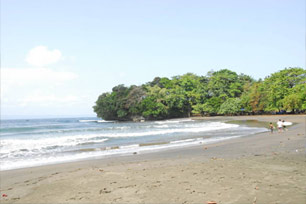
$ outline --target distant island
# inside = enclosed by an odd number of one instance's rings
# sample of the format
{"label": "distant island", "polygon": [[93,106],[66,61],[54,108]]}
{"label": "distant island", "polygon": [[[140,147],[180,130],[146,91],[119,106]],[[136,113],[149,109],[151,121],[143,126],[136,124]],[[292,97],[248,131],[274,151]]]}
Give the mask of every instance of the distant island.
{"label": "distant island", "polygon": [[111,93],[104,93],[99,96],[95,106],[93,108],[98,117],[108,120],[130,121],[155,120],[185,117],[196,116],[257,114],[270,113],[282,113],[286,112],[297,113],[305,112],[306,108],[306,71],[302,68],[296,67],[294,68],[286,68],[267,77],[263,80],[256,80],[249,76],[244,74],[237,75],[237,73],[227,69],[223,69],[215,72],[214,71],[208,72],[206,76],[200,76],[190,73],[178,76],[175,76],[170,79],[166,77],[155,77],[153,81],[147,83],[140,86],[133,85],[128,87],[122,85],[114,86]]}

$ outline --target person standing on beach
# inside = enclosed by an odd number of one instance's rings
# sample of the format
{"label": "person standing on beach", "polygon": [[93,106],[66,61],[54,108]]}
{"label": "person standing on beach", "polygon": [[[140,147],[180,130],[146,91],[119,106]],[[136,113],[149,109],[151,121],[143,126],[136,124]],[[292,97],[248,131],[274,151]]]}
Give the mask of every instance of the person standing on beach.
{"label": "person standing on beach", "polygon": [[272,135],[273,133],[274,127],[271,121],[269,126],[271,133]]}
{"label": "person standing on beach", "polygon": [[277,123],[278,131],[279,133],[283,131],[282,129],[283,127],[283,123],[281,119],[279,119],[279,121]]}
{"label": "person standing on beach", "polygon": [[283,131],[287,131],[286,125],[285,124],[285,120],[283,120],[282,123],[282,127]]}

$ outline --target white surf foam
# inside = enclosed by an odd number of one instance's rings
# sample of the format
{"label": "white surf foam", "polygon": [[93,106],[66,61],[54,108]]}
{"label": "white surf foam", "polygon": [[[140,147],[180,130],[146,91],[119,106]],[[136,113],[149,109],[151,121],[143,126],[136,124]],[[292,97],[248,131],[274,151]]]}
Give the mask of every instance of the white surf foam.
{"label": "white surf foam", "polygon": [[94,122],[101,123],[113,123],[114,121],[98,120],[79,120],[79,122],[84,123]]}
{"label": "white surf foam", "polygon": [[[134,126],[129,124],[123,124],[126,129],[118,126],[120,128],[100,132],[72,135],[46,135],[49,137],[45,139],[43,134],[40,138],[29,138],[25,139],[15,138],[5,138],[0,140],[0,166],[1,170],[5,170],[19,168],[57,163],[80,160],[89,158],[110,156],[115,155],[130,155],[136,152],[142,153],[164,149],[174,148],[192,145],[197,145],[212,142],[216,142],[237,137],[237,133],[242,131],[245,135],[255,131],[250,131],[244,130],[245,128],[235,124],[228,124],[220,122],[199,122],[189,123],[187,119],[185,122],[162,124],[151,122],[147,124]],[[101,148],[95,143],[102,143],[108,140],[112,141],[116,140],[111,138],[126,137],[117,141],[132,141],[134,138],[128,139],[130,137],[135,137],[150,136],[177,133],[198,133],[211,131],[218,137],[206,138],[198,138],[184,139],[172,141],[167,144],[147,145],[132,144],[128,145],[122,145],[115,149],[110,147],[106,150],[101,151]],[[94,143],[93,148],[96,148],[96,151],[77,151],[83,148],[78,145],[86,145]],[[135,138],[136,143],[147,140],[140,138]],[[228,130],[227,138],[217,136],[222,135]],[[175,134],[178,139],[181,134]],[[185,138],[188,134],[183,134]],[[62,149],[69,150],[66,152]],[[157,126],[164,126],[162,127],[155,127]],[[69,152],[72,148],[73,151]],[[223,129],[223,131],[217,131]]]}
{"label": "white surf foam", "polygon": [[100,138],[99,135],[73,135],[75,136],[57,137],[49,138],[27,139],[2,139],[0,142],[0,153],[7,153],[23,151],[25,150],[30,151],[36,151],[43,152],[47,151],[48,148],[53,147],[63,147],[80,145],[83,143],[96,143],[100,142],[100,143],[104,142],[108,140],[107,138]]}
{"label": "white surf foam", "polygon": [[191,118],[186,118],[182,119],[173,119],[169,120],[155,121],[155,123],[160,124],[168,124],[179,123],[193,121]]}
{"label": "white surf foam", "polygon": [[234,128],[239,127],[239,125],[233,124],[229,124],[218,122],[214,122],[209,124],[208,123],[189,126],[180,126],[183,128],[173,128],[172,130],[170,125],[169,129],[161,130],[142,131],[138,132],[119,132],[106,134],[102,134],[99,136],[108,137],[138,137],[142,136],[161,135],[175,133],[195,133],[209,131],[225,129],[230,128]]}
{"label": "white surf foam", "polygon": [[181,128],[174,127],[172,130],[171,126],[167,129],[162,129],[152,130],[152,129],[148,131],[142,130],[135,132],[127,132],[119,130],[117,131],[111,131],[114,133],[104,133],[102,132],[98,134],[87,134],[67,135],[55,137],[42,138],[30,139],[2,139],[0,142],[0,153],[8,153],[14,151],[18,151],[21,149],[26,149],[29,151],[37,150],[41,150],[45,149],[49,147],[59,146],[60,147],[81,145],[79,144],[84,143],[96,142],[97,139],[103,139],[103,142],[105,138],[135,137],[148,136],[169,134],[178,133],[197,133],[201,132],[218,130],[238,127],[240,125],[233,124],[229,124],[218,122],[212,122],[210,123],[203,123],[186,125]]}
{"label": "white surf foam", "polygon": [[96,151],[79,153],[71,155],[61,156],[54,156],[34,158],[20,160],[0,161],[0,171],[6,170],[22,168],[51,164],[82,160],[92,158],[99,158],[108,156],[121,155],[130,155],[135,154],[135,152],[139,153],[143,153],[152,152],[165,149],[169,149],[188,146],[213,143],[225,140],[227,140],[239,137],[240,136],[234,136],[232,137],[208,138],[209,139],[199,138],[174,141],[167,144],[146,146],[141,146],[138,144],[129,145],[121,146],[117,149],[112,149],[110,148],[106,150],[100,151]]}

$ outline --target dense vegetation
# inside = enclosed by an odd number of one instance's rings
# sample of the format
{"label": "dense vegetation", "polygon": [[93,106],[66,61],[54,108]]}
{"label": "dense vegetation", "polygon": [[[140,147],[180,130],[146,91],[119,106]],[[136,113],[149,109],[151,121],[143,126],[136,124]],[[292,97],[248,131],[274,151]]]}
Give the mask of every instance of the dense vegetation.
{"label": "dense vegetation", "polygon": [[131,120],[135,118],[155,119],[159,119],[183,117],[188,117],[192,115],[227,115],[250,114],[273,113],[284,111],[293,113],[298,112],[305,112],[306,108],[306,70],[299,68],[286,68],[267,77],[263,80],[255,80],[248,75],[238,74],[232,71],[225,69],[214,72],[210,72],[205,76],[200,76],[190,73],[180,76],[175,76],[170,79],[165,77],[161,78],[157,77],[152,81],[140,86],[133,85],[127,88],[123,85],[119,85],[113,88],[111,93],[104,93],[100,95],[93,108],[98,117],[108,120]]}

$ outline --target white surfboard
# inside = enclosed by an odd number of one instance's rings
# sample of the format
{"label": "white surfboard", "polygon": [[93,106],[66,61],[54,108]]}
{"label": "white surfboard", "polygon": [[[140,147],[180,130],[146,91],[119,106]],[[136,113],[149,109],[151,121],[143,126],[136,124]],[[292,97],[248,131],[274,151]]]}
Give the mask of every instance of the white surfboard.
{"label": "white surfboard", "polygon": [[288,126],[292,125],[292,122],[283,122],[283,125]]}

